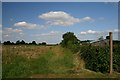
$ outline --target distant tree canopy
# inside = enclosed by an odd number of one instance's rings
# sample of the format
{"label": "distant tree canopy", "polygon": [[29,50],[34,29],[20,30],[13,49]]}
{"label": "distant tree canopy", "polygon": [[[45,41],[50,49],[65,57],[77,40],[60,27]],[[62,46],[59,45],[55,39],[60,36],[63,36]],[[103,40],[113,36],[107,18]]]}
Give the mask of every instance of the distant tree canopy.
{"label": "distant tree canopy", "polygon": [[19,40],[15,42],[17,43],[15,44],[20,44],[20,40]]}
{"label": "distant tree canopy", "polygon": [[17,43],[15,44],[26,44],[24,40],[19,41],[21,40],[19,40],[15,42]]}
{"label": "distant tree canopy", "polygon": [[47,43],[45,42],[41,42],[43,43],[39,43],[39,45],[47,45]]}
{"label": "distant tree canopy", "polygon": [[4,43],[2,44],[7,45],[15,45],[24,44],[28,44],[24,42],[26,41],[22,40],[23,41],[18,40],[17,42],[16,40],[16,43],[9,41],[4,41]]}
{"label": "distant tree canopy", "polygon": [[32,41],[32,44],[36,45],[36,42],[34,41]]}
{"label": "distant tree canopy", "polygon": [[80,40],[78,40],[76,36],[75,36],[73,32],[68,32],[64,34],[63,34],[62,38],[63,38],[62,42],[60,44],[64,47],[68,48],[74,52],[77,52],[79,50]]}
{"label": "distant tree canopy", "polygon": [[24,40],[23,39],[20,43],[22,44],[26,44]]}
{"label": "distant tree canopy", "polygon": [[42,42],[42,45],[46,45],[46,42]]}
{"label": "distant tree canopy", "polygon": [[6,41],[5,40],[4,45],[10,45],[12,43],[10,41]]}
{"label": "distant tree canopy", "polygon": [[[17,40],[15,43],[10,41],[4,41],[4,43],[2,44],[7,45],[37,45],[36,41],[33,41],[29,43],[27,43],[23,40]],[[48,43],[45,42],[41,42],[43,43],[39,43],[39,45],[46,45]]]}

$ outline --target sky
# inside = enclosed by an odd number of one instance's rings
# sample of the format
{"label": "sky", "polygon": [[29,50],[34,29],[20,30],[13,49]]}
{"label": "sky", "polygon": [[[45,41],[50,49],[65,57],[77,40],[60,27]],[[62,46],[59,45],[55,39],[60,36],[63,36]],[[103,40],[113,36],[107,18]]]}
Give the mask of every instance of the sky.
{"label": "sky", "polygon": [[114,2],[68,2],[3,2],[2,5],[2,22],[1,26],[2,26],[3,35],[2,37],[3,41],[7,41],[9,40],[13,42],[15,42],[18,40],[23,40],[26,42],[31,42],[35,40],[37,43],[46,42],[50,44],[59,43],[60,43],[62,39],[62,35],[67,32],[74,32],[78,39],[83,40],[96,40],[101,36],[106,37],[111,30],[113,33],[113,38],[114,40],[118,39],[118,32],[120,32],[120,31],[118,28],[118,4]]}
{"label": "sky", "polygon": [[68,0],[18,0],[20,1],[16,0],[2,0],[2,2],[118,2],[120,0],[70,0],[72,1]]}

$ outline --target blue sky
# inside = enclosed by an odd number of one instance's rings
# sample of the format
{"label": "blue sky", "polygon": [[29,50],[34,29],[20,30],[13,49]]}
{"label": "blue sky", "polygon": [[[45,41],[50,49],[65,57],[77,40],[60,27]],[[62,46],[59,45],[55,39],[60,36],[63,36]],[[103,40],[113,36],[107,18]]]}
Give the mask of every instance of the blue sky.
{"label": "blue sky", "polygon": [[68,0],[18,0],[20,1],[16,0],[3,0],[3,2],[118,2],[120,0],[70,0],[72,1]]}
{"label": "blue sky", "polygon": [[117,3],[112,3],[114,2],[109,3],[103,2],[22,2],[3,2],[2,5],[2,15],[3,37],[3,41],[7,41],[8,40],[16,42],[18,39],[27,41],[25,42],[30,42],[34,40],[39,43],[40,42],[46,41],[48,43],[59,43],[62,39],[62,35],[67,32],[74,32],[78,39],[83,40],[88,40],[86,39],[93,40],[97,40],[100,36],[104,36],[108,35],[108,32],[111,31],[113,32],[113,37],[114,39],[118,39],[118,37],[117,33],[119,32],[118,27],[118,8]]}

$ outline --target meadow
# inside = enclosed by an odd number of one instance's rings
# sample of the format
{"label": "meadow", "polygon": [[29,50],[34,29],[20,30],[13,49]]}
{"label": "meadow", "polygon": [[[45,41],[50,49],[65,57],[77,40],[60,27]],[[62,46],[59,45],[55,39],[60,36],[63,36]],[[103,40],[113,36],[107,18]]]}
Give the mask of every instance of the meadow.
{"label": "meadow", "polygon": [[3,45],[2,50],[2,77],[5,78],[41,78],[51,78],[49,77],[56,78],[112,78],[119,78],[120,74],[116,73],[115,72],[112,76],[107,73],[96,72],[88,69],[86,69],[85,64],[86,64],[79,54],[74,54],[70,49],[61,47],[60,45],[53,46],[41,45]]}

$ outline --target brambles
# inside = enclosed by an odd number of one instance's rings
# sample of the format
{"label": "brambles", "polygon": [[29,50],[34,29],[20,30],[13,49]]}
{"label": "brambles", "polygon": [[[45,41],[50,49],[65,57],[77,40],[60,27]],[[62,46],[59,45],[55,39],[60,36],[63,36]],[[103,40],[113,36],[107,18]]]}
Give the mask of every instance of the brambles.
{"label": "brambles", "polygon": [[[81,52],[80,53],[81,58],[84,59],[85,63],[86,61],[86,68],[87,68],[94,71],[99,72],[100,72],[104,73],[109,72],[109,47],[104,47],[90,46],[81,46],[80,49]],[[120,70],[120,66],[119,68],[120,64],[120,56],[119,52],[120,54],[119,48],[120,50],[120,46],[114,46],[113,59],[113,65],[114,71],[118,71],[119,73]]]}
{"label": "brambles", "polygon": [[115,71],[120,72],[120,45],[119,44],[113,47],[113,67]]}

